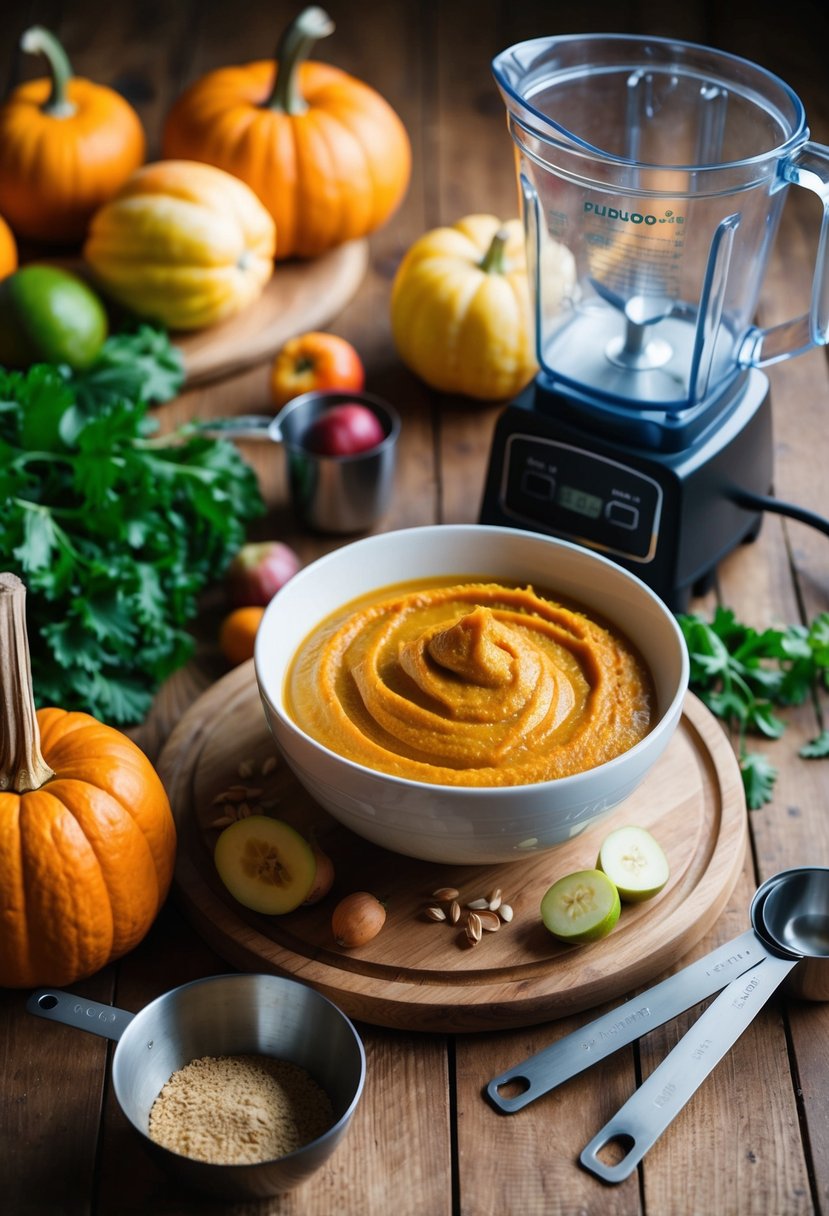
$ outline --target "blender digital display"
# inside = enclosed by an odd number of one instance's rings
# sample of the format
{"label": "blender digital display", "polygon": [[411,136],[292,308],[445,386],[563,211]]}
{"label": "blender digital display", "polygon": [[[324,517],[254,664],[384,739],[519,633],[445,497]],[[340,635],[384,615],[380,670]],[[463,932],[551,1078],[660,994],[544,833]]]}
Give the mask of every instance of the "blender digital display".
{"label": "blender digital display", "polygon": [[761,67],[720,51],[674,40],[598,34],[533,39],[506,50],[492,62],[513,138],[525,232],[539,373],[532,387],[506,409],[496,429],[481,514],[482,521],[516,523],[597,547],[629,566],[667,600],[679,606],[708,579],[726,552],[758,531],[760,514],[746,504],[769,494],[772,480],[772,440],[768,380],[760,368],[828,340],[827,240],[820,241],[811,313],[766,330],[753,323],[765,269],[789,183],[803,185],[829,198],[829,150],[810,141],[801,102],[787,85]]}

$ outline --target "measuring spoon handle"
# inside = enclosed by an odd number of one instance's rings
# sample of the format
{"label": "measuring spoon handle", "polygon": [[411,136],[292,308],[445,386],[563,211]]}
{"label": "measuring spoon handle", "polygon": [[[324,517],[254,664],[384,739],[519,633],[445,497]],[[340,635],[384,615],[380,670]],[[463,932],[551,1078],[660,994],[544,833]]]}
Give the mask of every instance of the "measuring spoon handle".
{"label": "measuring spoon handle", "polygon": [[[693,1005],[723,988],[766,956],[765,946],[752,930],[748,930],[651,988],[494,1078],[486,1087],[487,1097],[501,1113],[513,1113],[654,1028],[670,1020]],[[521,1087],[520,1093],[508,1097],[499,1091],[508,1084]]]}
{"label": "measuring spoon handle", "polygon": [[84,1030],[115,1041],[119,1040],[127,1026],[133,1019],[133,1014],[115,1007],[86,999],[63,991],[46,988],[33,991],[26,1003],[27,1011],[40,1017]]}
{"label": "measuring spoon handle", "polygon": [[[579,1160],[584,1167],[605,1182],[617,1183],[626,1179],[723,1057],[734,1044],[799,960],[767,955],[763,961],[737,978],[718,996],[648,1078],[582,1151]],[[613,1140],[626,1154],[615,1164],[609,1166],[599,1159],[598,1153]]]}

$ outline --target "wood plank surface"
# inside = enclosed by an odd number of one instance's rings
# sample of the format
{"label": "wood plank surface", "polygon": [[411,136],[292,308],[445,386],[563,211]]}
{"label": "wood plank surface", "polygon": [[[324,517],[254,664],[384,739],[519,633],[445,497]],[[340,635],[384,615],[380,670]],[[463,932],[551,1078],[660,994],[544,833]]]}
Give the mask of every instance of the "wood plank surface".
{"label": "wood plank surface", "polygon": [[[236,1216],[386,1216],[576,1216],[828,1216],[829,1203],[829,1008],[776,996],[626,1183],[608,1188],[575,1165],[580,1150],[692,1022],[694,1010],[511,1117],[497,1114],[481,1095],[486,1080],[579,1026],[600,1009],[535,1026],[465,1035],[430,1034],[359,1024],[369,1057],[366,1092],[348,1135],[327,1168],[297,1191],[264,1204],[213,1204],[176,1189],[149,1161],[117,1108],[108,1080],[109,1049],[103,1042],[23,1014],[24,993],[0,990],[0,1207],[11,1216],[193,1216],[216,1212]],[[649,0],[562,9],[537,0],[366,0],[360,7],[332,0],[337,32],[317,53],[369,81],[392,102],[412,135],[412,185],[398,214],[369,240],[370,265],[358,292],[328,326],[357,345],[366,363],[368,388],[396,404],[404,420],[394,501],[383,528],[477,518],[490,438],[499,410],[432,393],[399,363],[392,345],[388,312],[390,284],[404,250],[425,229],[475,211],[516,214],[517,204],[511,147],[489,67],[490,56],[519,39],[541,34],[620,29],[690,38],[747,56],[781,75],[803,98],[814,140],[829,144],[829,88],[825,69],[829,11],[822,0],[787,7],[761,0],[669,6]],[[162,119],[182,87],[212,67],[268,55],[295,8],[280,0],[184,0],[174,5],[142,0],[106,6],[93,0],[20,0],[0,21],[0,89],[43,71],[43,64],[16,51],[21,30],[38,21],[61,35],[77,72],[119,87],[136,106],[148,131],[151,158],[159,154]],[[826,762],[801,760],[796,751],[828,720],[827,696],[785,713],[789,728],[779,741],[750,741],[781,769],[772,803],[749,816],[750,850],[733,895],[712,929],[671,971],[744,929],[749,901],[758,882],[788,865],[829,863]],[[715,588],[694,606],[706,611],[720,601],[754,625],[810,619],[829,608],[827,538],[799,523],[768,515],[756,543],[740,548],[721,564]],[[775,431],[776,494],[826,514],[829,378],[824,350],[769,368]],[[77,987],[83,995],[135,1010],[174,985],[228,968],[192,929],[173,898],[137,951]],[[759,324],[779,324],[807,308],[820,214],[816,197],[792,188],[761,298]],[[265,362],[226,379],[192,388],[159,412],[163,428],[195,416],[270,412]],[[289,512],[281,463],[264,444],[239,444],[260,476],[269,510],[255,534],[281,536],[308,561],[339,542],[299,532]],[[166,711],[178,715],[226,669],[209,643],[224,602],[214,593],[206,597],[200,674],[180,673],[163,692]],[[149,724],[141,741],[155,758],[165,742],[164,728]]]}

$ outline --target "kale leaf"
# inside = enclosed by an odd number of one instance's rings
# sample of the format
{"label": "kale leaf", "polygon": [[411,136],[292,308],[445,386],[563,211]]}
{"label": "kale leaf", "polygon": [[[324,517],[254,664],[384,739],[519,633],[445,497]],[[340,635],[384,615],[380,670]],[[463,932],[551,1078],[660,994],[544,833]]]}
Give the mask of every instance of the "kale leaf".
{"label": "kale leaf", "polygon": [[142,325],[136,332],[109,337],[96,363],[82,375],[42,363],[22,372],[0,372],[0,561],[27,584],[27,620],[36,703],[83,710],[114,725],[132,724],[145,716],[159,684],[191,656],[195,644],[186,627],[197,614],[200,593],[220,576],[245,539],[248,522],[265,510],[254,473],[230,442],[193,434],[191,428],[160,437],[148,406],[174,396],[183,382],[182,360],[165,333]]}

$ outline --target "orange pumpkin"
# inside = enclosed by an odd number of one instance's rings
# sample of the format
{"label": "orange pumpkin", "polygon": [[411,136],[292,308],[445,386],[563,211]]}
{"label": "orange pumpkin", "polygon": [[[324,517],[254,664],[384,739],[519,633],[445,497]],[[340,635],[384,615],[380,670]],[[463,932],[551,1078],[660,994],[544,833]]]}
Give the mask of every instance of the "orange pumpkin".
{"label": "orange pumpkin", "polygon": [[333,32],[333,22],[320,8],[305,9],[282,37],[275,59],[210,71],[181,95],[168,114],[163,135],[164,157],[205,161],[238,176],[253,189],[277,222],[277,258],[313,257],[347,241],[367,235],[384,223],[401,201],[408,184],[411,166],[410,142],[402,122],[387,102],[372,88],[334,66],[305,60],[316,40]]}
{"label": "orange pumpkin", "polygon": [[4,219],[0,216],[0,279],[4,278],[15,271],[18,265],[18,254],[16,242],[13,233]]}
{"label": "orange pumpkin", "polygon": [[0,986],[66,985],[91,974],[135,947],[148,932],[167,894],[172,876],[176,844],[175,829],[166,792],[150,761],[129,738],[86,714],[48,707],[35,714],[25,624],[25,587],[16,576],[0,574],[0,653],[4,717],[0,740],[0,917]]}
{"label": "orange pumpkin", "polygon": [[51,78],[37,78],[19,85],[0,108],[0,210],[18,236],[50,243],[73,243],[82,239],[92,212],[109,199],[145,157],[146,142],[141,122],[130,104],[111,88],[74,76],[68,58],[56,37],[41,27],[33,27],[25,32],[20,45],[25,51],[45,53],[51,67]]}

